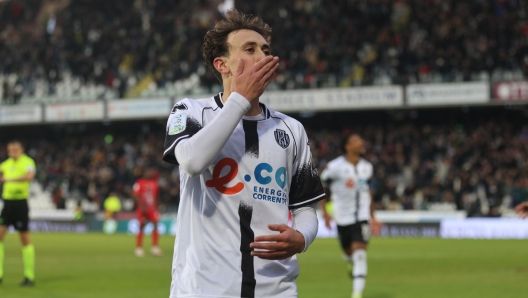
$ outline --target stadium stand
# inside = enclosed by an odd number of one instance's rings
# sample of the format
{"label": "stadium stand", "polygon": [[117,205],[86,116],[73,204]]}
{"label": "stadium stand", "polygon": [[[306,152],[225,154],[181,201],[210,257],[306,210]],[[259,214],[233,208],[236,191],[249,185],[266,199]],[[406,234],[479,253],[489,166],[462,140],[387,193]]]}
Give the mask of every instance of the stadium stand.
{"label": "stadium stand", "polygon": [[[173,211],[177,206],[179,194],[179,182],[178,169],[167,165],[159,158],[159,148],[163,148],[163,129],[158,127],[158,135],[149,133],[148,126],[136,123],[132,124],[128,123],[114,133],[115,139],[110,133],[100,133],[93,129],[89,131],[79,131],[69,132],[60,130],[44,129],[38,132],[32,127],[25,128],[25,135],[41,136],[29,139],[21,138],[26,145],[28,154],[35,159],[37,166],[37,175],[36,180],[48,194],[57,208],[75,208],[77,200],[84,203],[90,209],[88,202],[93,202],[100,206],[110,192],[116,192],[124,199],[130,198],[131,189],[134,182],[141,174],[142,166],[152,165],[159,169],[159,179],[161,191],[160,201],[166,212]],[[7,155],[3,146],[0,150],[0,157],[5,159]],[[65,198],[73,200],[71,202],[63,202]]]}
{"label": "stadium stand", "polygon": [[[282,58],[280,74],[270,89],[291,89],[342,86],[401,84],[420,82],[483,81],[513,80],[525,78],[528,70],[528,24],[525,20],[528,6],[520,0],[398,1],[375,0],[339,1],[298,0],[282,2],[271,7],[265,1],[235,2],[239,9],[262,16],[274,29],[273,53]],[[218,82],[205,67],[201,55],[201,37],[220,16],[216,8],[217,1],[175,1],[167,0],[147,1],[135,0],[131,10],[129,0],[105,1],[101,0],[87,1],[55,0],[41,1],[13,0],[0,3],[0,56],[8,58],[0,60],[1,97],[5,103],[66,100],[71,101],[131,97],[178,96],[184,94],[201,94],[219,91]]]}
{"label": "stadium stand", "polygon": [[[528,125],[497,117],[492,116],[486,120],[479,120],[472,116],[468,122],[458,122],[452,118],[453,111],[429,112],[421,111],[423,117],[444,117],[443,123],[425,122],[414,119],[419,112],[413,111],[402,121],[374,121],[366,122],[362,125],[348,125],[341,129],[308,130],[313,148],[314,158],[320,170],[332,159],[341,153],[341,142],[343,134],[354,132],[361,134],[368,142],[365,158],[374,164],[375,174],[371,181],[371,186],[377,209],[389,210],[466,210],[469,216],[496,216],[515,205],[528,199],[528,174],[526,164],[528,153]],[[354,123],[350,114],[347,122]],[[492,113],[501,113],[493,108]],[[479,113],[486,115],[481,109]]]}
{"label": "stadium stand", "polygon": [[[487,82],[521,80],[528,75],[528,41],[527,4],[517,0],[405,1],[369,0],[339,1],[297,0],[282,2],[271,7],[264,1],[236,2],[237,8],[263,17],[274,28],[273,53],[281,58],[281,70],[269,89],[281,90],[372,85],[482,81]],[[44,1],[12,0],[0,2],[0,58],[0,98],[2,104],[97,100],[121,98],[179,98],[186,94],[215,93],[221,89],[212,73],[206,69],[201,56],[202,35],[221,17],[217,9],[218,1],[125,0],[105,1],[48,0]],[[378,119],[369,126],[343,123],[333,128],[308,125],[316,163],[320,169],[331,159],[338,155],[341,135],[349,131],[359,131],[369,142],[368,159],[375,163],[376,171],[372,184],[379,209],[452,209],[467,210],[470,216],[487,216],[528,198],[528,175],[526,169],[528,129],[521,121],[492,115],[485,121],[472,118],[459,127],[454,123],[423,123],[418,126],[412,117],[392,122]],[[178,171],[160,162],[159,151],[162,146],[163,134],[154,136],[149,132],[163,132],[162,122],[128,123],[108,133],[84,125],[58,133],[52,128],[41,128],[45,138],[24,139],[40,167],[38,180],[59,208],[76,206],[76,202],[62,202],[64,197],[85,200],[98,204],[114,189],[123,197],[129,197],[132,181],[138,176],[140,165],[153,164],[160,168],[163,204],[168,211],[177,207],[179,188]],[[5,158],[5,151],[1,148],[0,157]]]}
{"label": "stadium stand", "polygon": [[[310,118],[302,119],[308,130],[315,162],[320,171],[332,159],[341,154],[340,146],[342,135],[352,132],[358,132],[368,141],[366,157],[374,164],[375,174],[371,182],[377,210],[466,210],[469,216],[496,216],[517,203],[528,200],[528,126],[523,121],[524,109],[471,108],[470,110],[455,109],[400,111],[397,116],[380,111],[337,113],[322,113]],[[123,199],[130,198],[131,184],[139,176],[142,165],[155,165],[159,170],[159,179],[162,191],[161,200],[164,212],[177,210],[179,191],[179,170],[161,161],[164,121],[126,121],[103,124],[99,123],[50,127],[45,126],[20,128],[18,132],[35,137],[25,139],[29,154],[34,157],[38,166],[37,179],[44,189],[53,194],[53,200],[57,206],[61,196],[100,205],[109,192],[116,191]],[[0,148],[0,159],[6,158],[5,148]],[[9,132],[4,132],[1,137],[6,139]],[[70,210],[76,203],[69,203]],[[319,123],[326,123],[323,129]],[[58,188],[63,193],[57,195]]]}

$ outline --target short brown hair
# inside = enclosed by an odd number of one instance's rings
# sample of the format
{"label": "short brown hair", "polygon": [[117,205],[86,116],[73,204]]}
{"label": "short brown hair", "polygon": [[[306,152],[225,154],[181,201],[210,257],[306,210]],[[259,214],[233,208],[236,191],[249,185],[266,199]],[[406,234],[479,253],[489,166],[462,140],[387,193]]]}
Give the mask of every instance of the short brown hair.
{"label": "short brown hair", "polygon": [[262,35],[269,44],[271,43],[271,37],[272,31],[271,27],[260,18],[249,14],[245,14],[235,9],[232,9],[226,13],[226,18],[217,23],[213,29],[208,31],[204,37],[203,56],[207,65],[213,72],[219,81],[222,82],[221,74],[215,69],[213,62],[216,57],[228,56],[229,52],[229,46],[227,43],[227,37],[232,32],[245,29],[254,31]]}

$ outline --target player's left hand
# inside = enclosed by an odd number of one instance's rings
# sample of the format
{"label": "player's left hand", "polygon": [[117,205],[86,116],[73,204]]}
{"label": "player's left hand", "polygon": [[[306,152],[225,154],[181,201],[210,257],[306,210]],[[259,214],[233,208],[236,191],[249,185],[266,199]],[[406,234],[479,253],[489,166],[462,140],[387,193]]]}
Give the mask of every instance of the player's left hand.
{"label": "player's left hand", "polygon": [[260,236],[255,237],[255,241],[250,244],[251,249],[264,249],[257,251],[253,250],[251,254],[262,259],[273,260],[283,260],[303,251],[305,246],[305,240],[303,235],[297,231],[284,224],[277,225],[275,224],[271,224],[267,226],[272,231],[279,231],[279,234]]}

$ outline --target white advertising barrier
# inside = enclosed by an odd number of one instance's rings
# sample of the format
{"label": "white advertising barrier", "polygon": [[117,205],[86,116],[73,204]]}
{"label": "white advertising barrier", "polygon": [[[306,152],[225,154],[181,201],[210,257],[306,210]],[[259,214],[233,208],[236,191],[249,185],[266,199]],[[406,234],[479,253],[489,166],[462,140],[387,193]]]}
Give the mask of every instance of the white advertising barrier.
{"label": "white advertising barrier", "polygon": [[438,84],[412,84],[407,86],[406,91],[407,105],[412,106],[433,106],[467,104],[489,103],[490,99],[490,85],[486,82],[477,82],[473,83],[460,83]]}
{"label": "white advertising barrier", "polygon": [[468,219],[462,220],[447,219],[442,221],[440,227],[440,234],[442,238],[471,239],[528,239],[528,220],[514,219],[488,218],[472,218]]}
{"label": "white advertising barrier", "polygon": [[375,215],[378,220],[385,223],[438,223],[446,219],[464,219],[467,217],[467,213],[464,211],[425,211],[408,210],[404,211],[376,211]]}
{"label": "white advertising barrier", "polygon": [[64,104],[54,104],[46,105],[45,110],[45,122],[68,122],[88,120],[102,120],[104,117],[104,103],[99,101],[99,102],[72,103]]}
{"label": "white advertising barrier", "polygon": [[323,89],[303,90],[281,91],[273,91],[264,93],[260,98],[261,102],[278,111],[283,112],[317,111],[332,110],[349,110],[369,108],[386,108],[403,106],[403,88],[400,86],[378,86],[376,87],[339,88]]}
{"label": "white advertising barrier", "polygon": [[[382,236],[389,236],[389,235],[402,237],[405,236],[414,236],[423,237],[438,236],[438,225],[444,220],[462,220],[467,217],[467,213],[463,211],[413,211],[375,211],[376,219],[385,225],[382,228]],[[319,226],[317,237],[326,238],[337,237],[337,228],[336,224],[332,219],[331,224],[332,229],[327,228],[321,212],[318,212]]]}
{"label": "white advertising barrier", "polygon": [[108,102],[108,119],[123,119],[138,118],[167,117],[169,114],[172,108],[170,99],[149,99],[147,100],[142,99],[138,100],[114,100]]}
{"label": "white advertising barrier", "polygon": [[323,217],[318,217],[318,232],[316,237],[319,238],[333,238],[337,237],[337,226],[336,224],[332,219],[331,224],[332,229],[328,229],[325,224],[325,221]]}
{"label": "white advertising barrier", "polygon": [[40,105],[19,105],[15,106],[0,106],[0,124],[8,124],[31,123],[38,123],[42,122],[42,109]]}

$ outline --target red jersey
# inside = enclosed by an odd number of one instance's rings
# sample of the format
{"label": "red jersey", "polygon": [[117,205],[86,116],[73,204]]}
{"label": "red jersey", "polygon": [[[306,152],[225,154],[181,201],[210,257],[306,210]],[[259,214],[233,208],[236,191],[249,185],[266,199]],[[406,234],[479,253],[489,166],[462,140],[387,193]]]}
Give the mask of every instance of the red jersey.
{"label": "red jersey", "polygon": [[136,182],[133,187],[134,196],[138,197],[138,202],[137,209],[141,208],[152,209],[157,210],[158,205],[157,200],[159,193],[159,187],[157,181],[153,179],[149,180],[143,178],[139,178]]}

